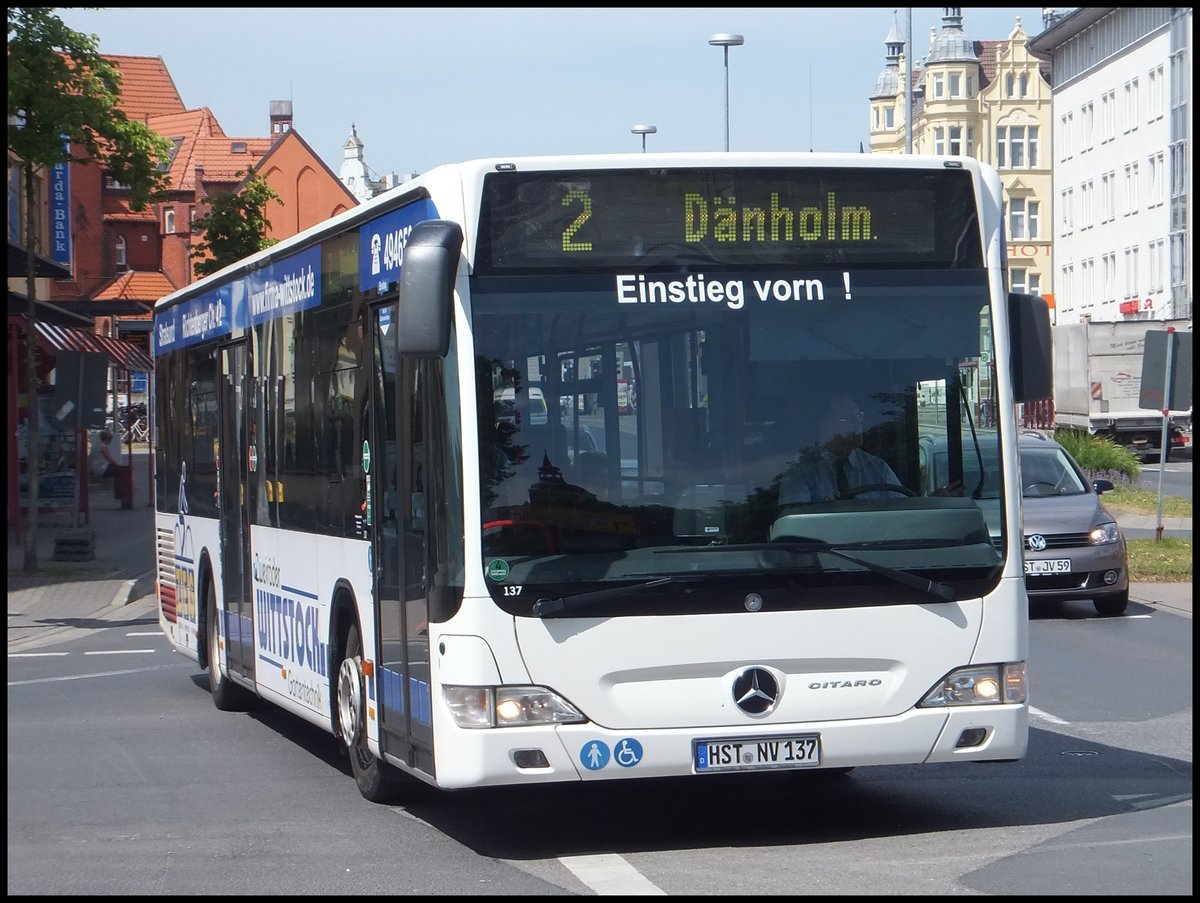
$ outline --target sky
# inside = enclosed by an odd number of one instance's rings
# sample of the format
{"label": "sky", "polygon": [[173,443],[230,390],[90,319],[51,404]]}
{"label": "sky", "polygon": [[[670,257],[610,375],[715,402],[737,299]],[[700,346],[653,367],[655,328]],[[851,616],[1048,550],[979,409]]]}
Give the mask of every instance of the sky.
{"label": "sky", "polygon": [[[373,176],[424,172],[439,164],[484,157],[566,153],[641,152],[642,140],[632,127],[653,124],[658,132],[646,136],[647,152],[721,151],[725,147],[725,50],[707,42],[714,33],[742,34],[746,43],[729,49],[729,141],[731,151],[857,151],[868,143],[869,98],[886,61],[886,41],[894,16],[904,28],[906,9],[622,8],[292,9],[186,7],[182,8],[62,8],[55,11],[68,27],[97,37],[101,53],[162,57],[187,108],[209,107],[229,137],[269,137],[269,102],[292,99],[294,128],[336,174],[340,169],[346,141],[355,125]],[[964,31],[973,40],[1007,39],[1019,17],[1030,38],[1043,31],[1041,8],[962,8]],[[911,8],[915,54],[919,60],[928,50],[930,29],[941,25],[942,8]]]}

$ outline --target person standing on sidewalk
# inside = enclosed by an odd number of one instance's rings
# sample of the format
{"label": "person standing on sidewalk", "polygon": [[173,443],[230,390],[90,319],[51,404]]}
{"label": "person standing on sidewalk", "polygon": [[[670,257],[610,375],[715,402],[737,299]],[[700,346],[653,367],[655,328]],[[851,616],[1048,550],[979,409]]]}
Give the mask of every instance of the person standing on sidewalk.
{"label": "person standing on sidewalk", "polygon": [[101,430],[98,436],[98,443],[93,449],[90,460],[90,471],[92,475],[102,478],[114,477],[123,464],[119,445],[114,448],[113,441],[113,434],[107,430]]}

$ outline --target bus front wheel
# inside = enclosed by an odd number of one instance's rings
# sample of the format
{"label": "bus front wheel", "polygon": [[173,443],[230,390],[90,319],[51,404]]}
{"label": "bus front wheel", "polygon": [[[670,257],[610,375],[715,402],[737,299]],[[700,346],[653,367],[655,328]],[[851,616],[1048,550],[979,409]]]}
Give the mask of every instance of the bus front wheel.
{"label": "bus front wheel", "polygon": [[216,709],[223,711],[235,711],[246,707],[251,698],[249,693],[232,682],[228,676],[222,674],[220,663],[220,633],[214,585],[210,578],[206,583],[205,602],[205,629],[210,692]]}
{"label": "bus front wheel", "polygon": [[362,671],[362,645],[358,627],[354,623],[348,632],[343,659],[337,673],[336,713],[340,741],[347,750],[355,780],[362,796],[372,802],[388,802],[394,797],[398,787],[398,776],[394,767],[374,756],[367,745],[365,687]]}

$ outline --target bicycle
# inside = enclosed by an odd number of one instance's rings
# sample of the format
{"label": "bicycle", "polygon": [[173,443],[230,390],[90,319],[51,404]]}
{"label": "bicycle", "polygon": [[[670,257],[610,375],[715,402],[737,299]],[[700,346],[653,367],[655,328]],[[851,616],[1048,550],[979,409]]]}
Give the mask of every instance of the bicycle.
{"label": "bicycle", "polygon": [[148,442],[149,438],[149,428],[147,419],[144,417],[140,417],[131,425],[130,430],[132,437],[132,441],[142,443]]}

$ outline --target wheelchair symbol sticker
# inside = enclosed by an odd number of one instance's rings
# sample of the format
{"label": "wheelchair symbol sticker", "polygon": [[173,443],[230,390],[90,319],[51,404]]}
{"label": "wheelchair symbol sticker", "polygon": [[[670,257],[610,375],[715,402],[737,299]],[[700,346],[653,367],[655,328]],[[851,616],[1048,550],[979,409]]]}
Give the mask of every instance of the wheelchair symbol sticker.
{"label": "wheelchair symbol sticker", "polygon": [[623,767],[628,768],[635,766],[641,761],[643,754],[643,749],[640,743],[632,738],[624,738],[618,742],[614,750],[613,757],[617,764]]}
{"label": "wheelchair symbol sticker", "polygon": [[587,770],[597,771],[603,768],[608,762],[610,758],[610,750],[604,742],[597,740],[593,740],[586,743],[580,752],[580,761]]}

